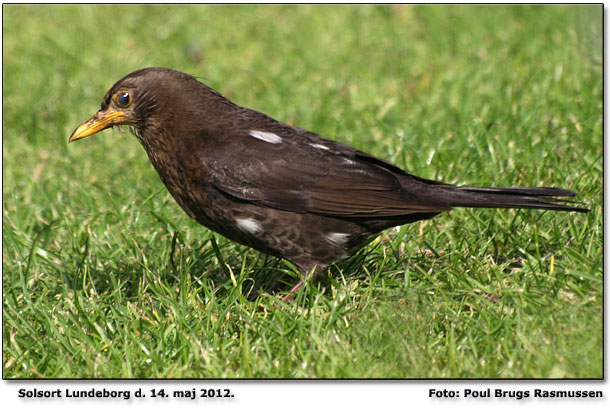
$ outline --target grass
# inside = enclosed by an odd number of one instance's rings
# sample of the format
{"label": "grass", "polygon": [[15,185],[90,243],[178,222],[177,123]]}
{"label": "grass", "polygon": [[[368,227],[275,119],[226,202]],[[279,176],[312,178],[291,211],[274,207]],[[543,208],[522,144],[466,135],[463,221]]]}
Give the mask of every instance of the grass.
{"label": "grass", "polygon": [[[3,378],[603,378],[602,191],[602,7],[585,6],[116,6],[3,5]],[[106,90],[118,79],[137,68],[153,65],[171,67],[194,74],[238,103],[377,155],[423,177],[470,185],[540,185],[572,188],[591,209],[591,214],[459,209],[431,220],[384,232],[371,245],[331,266],[320,283],[309,284],[290,306],[265,293],[252,301],[243,296],[270,283],[281,273],[293,273],[288,264],[233,243],[200,227],[179,209],[154,172],[137,140],[127,134],[112,130],[69,146],[66,140],[74,128],[96,111]]]}

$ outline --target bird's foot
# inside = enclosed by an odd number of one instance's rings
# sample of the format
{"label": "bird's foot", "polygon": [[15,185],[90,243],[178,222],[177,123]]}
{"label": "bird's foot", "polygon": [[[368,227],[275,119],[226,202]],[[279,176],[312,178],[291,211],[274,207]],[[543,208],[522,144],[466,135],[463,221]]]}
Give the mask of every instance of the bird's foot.
{"label": "bird's foot", "polygon": [[301,279],[287,292],[283,292],[279,299],[285,303],[292,303],[294,300],[298,292],[304,285],[304,281],[305,280]]}

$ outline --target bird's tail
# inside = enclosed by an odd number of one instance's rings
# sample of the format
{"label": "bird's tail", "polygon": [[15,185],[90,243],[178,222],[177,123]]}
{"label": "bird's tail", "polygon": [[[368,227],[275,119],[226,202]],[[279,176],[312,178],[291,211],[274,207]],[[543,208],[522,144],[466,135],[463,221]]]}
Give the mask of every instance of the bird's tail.
{"label": "bird's tail", "polygon": [[447,197],[452,207],[498,208],[518,208],[541,209],[581,212],[589,212],[582,202],[565,199],[565,197],[572,197],[577,194],[567,189],[558,188],[538,187],[534,188],[528,187],[467,187],[454,186],[445,188],[450,191]]}

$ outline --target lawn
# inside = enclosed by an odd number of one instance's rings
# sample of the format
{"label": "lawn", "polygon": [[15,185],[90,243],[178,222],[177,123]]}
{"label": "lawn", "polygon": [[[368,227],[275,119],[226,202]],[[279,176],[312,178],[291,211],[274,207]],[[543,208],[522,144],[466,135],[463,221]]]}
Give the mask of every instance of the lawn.
{"label": "lawn", "polygon": [[[603,378],[603,209],[602,118],[603,111],[602,6],[235,6],[3,5],[3,378]],[[457,209],[432,220],[388,230],[363,249],[328,267],[320,282],[309,283],[289,306],[267,293],[247,300],[248,293],[269,286],[278,275],[295,273],[289,264],[236,244],[203,228],[183,213],[162,184],[138,141],[128,133],[114,129],[68,146],[69,133],[97,110],[108,87],[127,73],[146,66],[170,67],[196,75],[237,103],[381,157],[419,176],[472,186],[557,186],[573,189],[592,210],[587,214],[542,211]]]}

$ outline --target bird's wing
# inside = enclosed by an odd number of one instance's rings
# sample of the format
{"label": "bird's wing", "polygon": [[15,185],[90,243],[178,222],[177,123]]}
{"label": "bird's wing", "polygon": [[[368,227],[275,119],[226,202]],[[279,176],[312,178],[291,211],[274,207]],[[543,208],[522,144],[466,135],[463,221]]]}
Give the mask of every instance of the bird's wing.
{"label": "bird's wing", "polygon": [[326,215],[350,217],[376,217],[447,211],[449,207],[424,201],[418,197],[417,190],[404,182],[411,178],[416,186],[439,182],[427,181],[410,175],[398,168],[381,160],[342,144],[324,139],[314,134],[297,129],[288,127],[275,131],[266,141],[246,134],[226,136],[221,143],[208,146],[202,156],[207,167],[209,182],[219,190],[237,198],[269,207],[301,213],[307,212]]}

